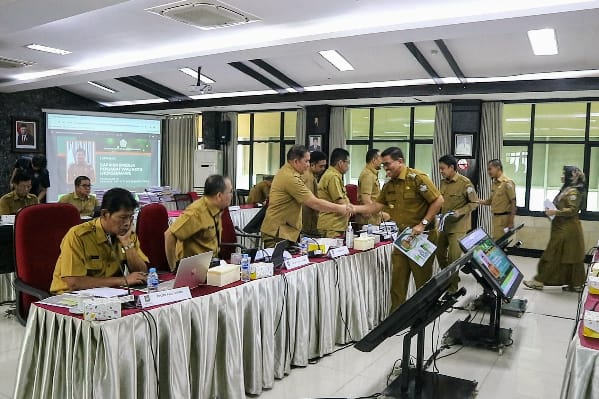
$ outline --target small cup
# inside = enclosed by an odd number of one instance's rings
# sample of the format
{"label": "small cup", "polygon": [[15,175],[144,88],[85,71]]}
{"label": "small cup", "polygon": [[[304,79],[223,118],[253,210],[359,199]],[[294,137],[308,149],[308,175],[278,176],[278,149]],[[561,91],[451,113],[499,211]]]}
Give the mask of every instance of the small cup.
{"label": "small cup", "polygon": [[232,253],[231,256],[231,264],[241,265],[242,254],[240,253]]}

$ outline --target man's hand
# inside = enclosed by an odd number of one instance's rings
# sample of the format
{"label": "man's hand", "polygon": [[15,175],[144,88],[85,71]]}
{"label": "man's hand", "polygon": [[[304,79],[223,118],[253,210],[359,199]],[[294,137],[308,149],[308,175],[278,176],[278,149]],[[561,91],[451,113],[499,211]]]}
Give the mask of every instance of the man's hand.
{"label": "man's hand", "polygon": [[127,282],[128,286],[135,285],[143,284],[146,282],[146,278],[147,274],[143,272],[131,272],[125,277]]}
{"label": "man's hand", "polygon": [[412,234],[415,235],[419,235],[423,233],[425,229],[425,226],[421,223],[418,224],[412,228]]}
{"label": "man's hand", "polygon": [[131,227],[122,235],[120,235],[120,234],[116,236],[120,243],[124,246],[129,245],[131,242],[131,235],[133,230],[133,226],[131,224]]}
{"label": "man's hand", "polygon": [[385,212],[381,212],[382,218],[385,221],[389,221],[391,218],[389,214],[390,213]]}
{"label": "man's hand", "polygon": [[550,217],[553,216],[555,216],[557,214],[557,210],[555,209],[546,209],[545,212],[546,215]]}

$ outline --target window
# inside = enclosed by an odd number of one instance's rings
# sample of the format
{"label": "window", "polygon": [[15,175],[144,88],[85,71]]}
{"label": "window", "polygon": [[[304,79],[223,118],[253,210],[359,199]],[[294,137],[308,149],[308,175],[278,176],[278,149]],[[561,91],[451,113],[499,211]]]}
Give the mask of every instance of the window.
{"label": "window", "polygon": [[[357,184],[359,175],[364,167],[366,152],[371,148],[376,148],[382,151],[395,145],[403,150],[406,165],[419,169],[430,175],[432,171],[432,146],[434,133],[435,111],[435,105],[430,106],[413,106],[358,108],[347,109],[345,113],[346,127],[346,141],[351,160],[348,183]],[[383,177],[382,171],[379,177]]]}
{"label": "window", "polygon": [[283,112],[262,112],[238,114],[238,127],[237,135],[238,143],[237,154],[236,189],[249,189],[267,175],[275,174],[285,160],[286,152],[295,142],[297,111],[285,111]]}
{"label": "window", "polygon": [[505,174],[516,182],[517,205],[526,211],[543,212],[545,199],[553,199],[559,192],[562,185],[561,180],[564,165],[575,165],[582,169],[589,179],[589,190],[586,203],[582,204],[583,214],[599,211],[598,195],[599,141],[593,142],[599,138],[599,103],[571,102],[550,102],[534,104],[505,104],[503,111],[503,147],[502,158]]}

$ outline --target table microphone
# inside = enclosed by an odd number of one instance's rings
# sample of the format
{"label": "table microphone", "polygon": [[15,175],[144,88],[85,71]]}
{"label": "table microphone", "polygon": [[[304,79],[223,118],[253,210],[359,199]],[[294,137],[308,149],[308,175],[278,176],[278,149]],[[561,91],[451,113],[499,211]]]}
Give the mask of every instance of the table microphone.
{"label": "table microphone", "polygon": [[132,293],[128,282],[125,275],[125,269],[128,270],[128,266],[125,259],[120,264],[120,270],[121,270],[127,291],[127,295],[128,297],[132,297],[134,299],[124,302],[122,302],[123,307],[131,309],[132,308],[136,308],[136,304],[135,297]]}

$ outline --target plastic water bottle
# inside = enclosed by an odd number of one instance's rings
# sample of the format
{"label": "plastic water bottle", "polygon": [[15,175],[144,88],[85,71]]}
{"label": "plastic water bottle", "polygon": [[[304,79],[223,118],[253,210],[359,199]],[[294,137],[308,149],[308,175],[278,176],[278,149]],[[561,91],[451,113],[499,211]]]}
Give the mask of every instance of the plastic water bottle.
{"label": "plastic water bottle", "polygon": [[374,231],[374,228],[372,224],[368,224],[367,229],[367,233],[368,235],[372,235]]}
{"label": "plastic water bottle", "polygon": [[250,262],[248,256],[248,254],[243,254],[243,256],[241,262],[241,281],[245,282],[249,282],[251,279],[250,272],[251,274],[250,266]]}
{"label": "plastic water bottle", "polygon": [[300,242],[300,253],[303,257],[303,255],[308,255],[308,241],[307,237],[302,237],[301,241]]}
{"label": "plastic water bottle", "polygon": [[354,239],[353,229],[351,223],[350,223],[347,228],[346,231],[346,246],[349,248],[353,248],[353,237]]}
{"label": "plastic water bottle", "polygon": [[159,280],[157,272],[155,268],[150,268],[147,277],[147,292],[149,293],[158,291]]}

